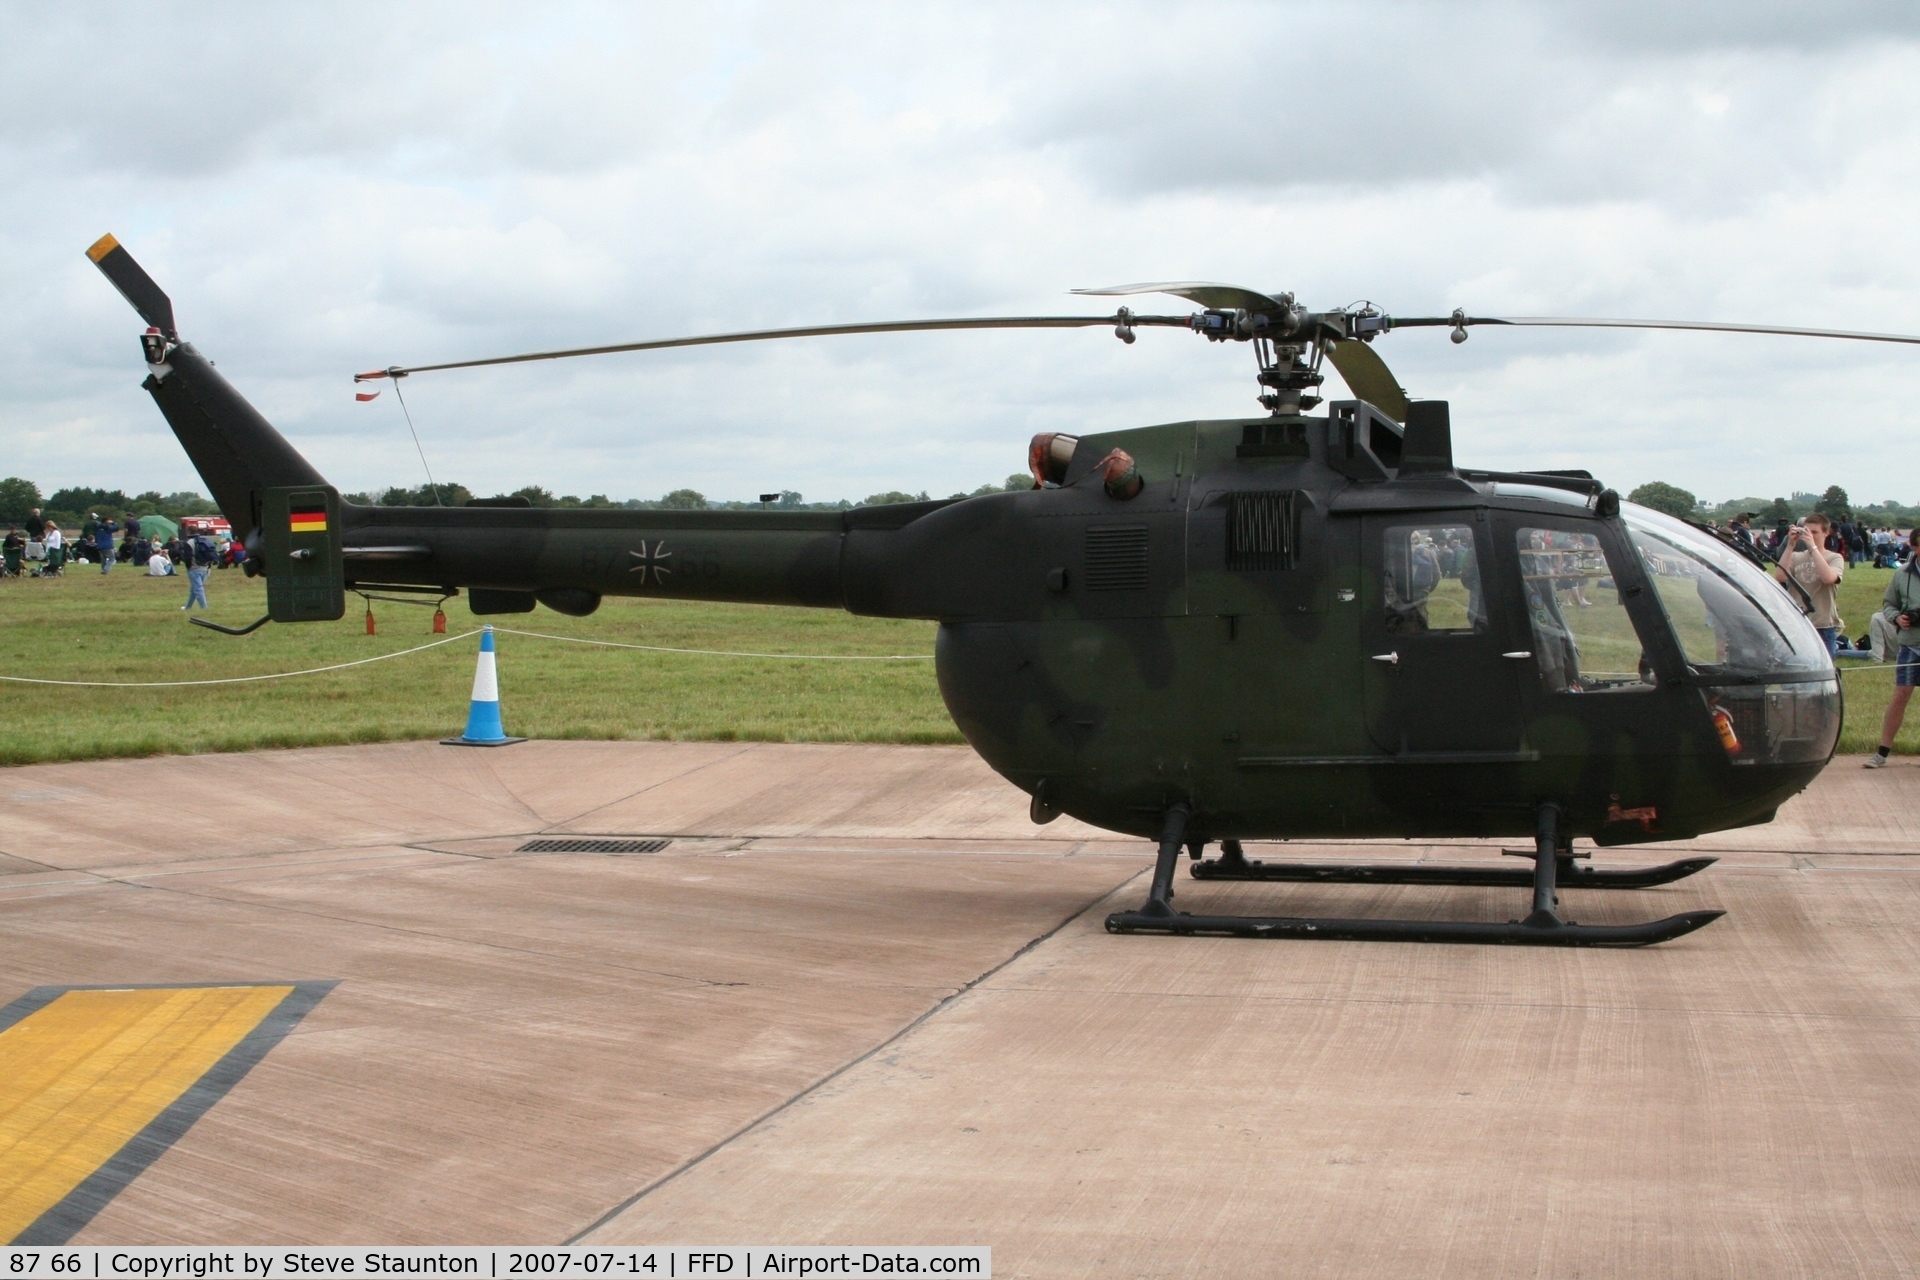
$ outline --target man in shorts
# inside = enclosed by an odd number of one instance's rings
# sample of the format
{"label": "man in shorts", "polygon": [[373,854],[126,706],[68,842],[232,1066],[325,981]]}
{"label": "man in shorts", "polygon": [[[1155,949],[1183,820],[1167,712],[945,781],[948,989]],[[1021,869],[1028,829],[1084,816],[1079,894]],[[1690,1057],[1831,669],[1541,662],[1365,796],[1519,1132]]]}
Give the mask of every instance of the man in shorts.
{"label": "man in shorts", "polygon": [[[1877,753],[1867,758],[1866,768],[1880,768],[1888,764],[1894,739],[1901,726],[1908,703],[1920,681],[1920,585],[1920,554],[1910,554],[1904,566],[1894,573],[1883,597],[1882,613],[1897,629],[1894,639],[1898,645],[1893,694],[1884,718],[1881,741]],[[1920,553],[1920,528],[1909,534],[1909,546]]]}

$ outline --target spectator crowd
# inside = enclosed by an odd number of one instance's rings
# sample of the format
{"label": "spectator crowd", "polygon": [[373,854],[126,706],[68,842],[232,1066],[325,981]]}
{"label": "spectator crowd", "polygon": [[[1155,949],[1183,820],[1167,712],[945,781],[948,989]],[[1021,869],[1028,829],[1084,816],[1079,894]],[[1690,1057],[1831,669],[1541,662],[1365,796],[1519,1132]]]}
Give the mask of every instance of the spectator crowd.
{"label": "spectator crowd", "polygon": [[[1807,517],[1824,526],[1824,549],[1840,554],[1850,567],[1870,563],[1876,568],[1898,567],[1906,562],[1910,532],[1886,527],[1876,527],[1844,517],[1835,520],[1817,512]],[[1784,519],[1775,520],[1772,530],[1757,533],[1752,526],[1758,515],[1754,512],[1743,512],[1733,517],[1723,530],[1736,540],[1777,560],[1793,539],[1796,524]]]}
{"label": "spectator crowd", "polygon": [[248,557],[243,545],[226,534],[224,523],[213,531],[185,532],[172,520],[128,513],[119,521],[110,514],[90,513],[77,532],[70,533],[35,507],[23,522],[10,523],[0,545],[0,577],[64,577],[69,567],[97,567],[100,574],[108,574],[116,564],[128,565],[136,571],[152,577],[185,576],[189,583],[189,599],[182,609],[206,609],[205,581],[209,571],[242,566]]}

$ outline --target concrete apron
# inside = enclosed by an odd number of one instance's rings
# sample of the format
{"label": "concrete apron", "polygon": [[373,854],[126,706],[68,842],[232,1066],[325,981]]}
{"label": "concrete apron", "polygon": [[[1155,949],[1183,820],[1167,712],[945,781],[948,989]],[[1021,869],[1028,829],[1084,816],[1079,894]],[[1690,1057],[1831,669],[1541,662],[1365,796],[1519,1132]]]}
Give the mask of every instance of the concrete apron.
{"label": "concrete apron", "polygon": [[[1920,1255],[1920,969],[1911,921],[1920,905],[1920,767],[1867,772],[1841,759],[1771,827],[1600,858],[1613,865],[1720,851],[1719,866],[1662,890],[1565,894],[1573,918],[1611,923],[1717,906],[1731,916],[1676,944],[1625,952],[1108,937],[1100,917],[1142,895],[1148,848],[1063,821],[1036,829],[1021,797],[963,749],[540,741],[493,753],[408,744],[46,766],[0,771],[0,1004],[45,985],[337,982],[337,987],[75,1236],[78,1243],[305,1242],[990,1243],[998,1275],[1900,1274]],[[1521,890],[1202,883],[1180,880],[1183,909],[1507,919],[1521,912]],[[1498,859],[1496,845],[1284,845],[1290,859]],[[665,851],[641,854],[515,852],[533,836],[672,836]]]}

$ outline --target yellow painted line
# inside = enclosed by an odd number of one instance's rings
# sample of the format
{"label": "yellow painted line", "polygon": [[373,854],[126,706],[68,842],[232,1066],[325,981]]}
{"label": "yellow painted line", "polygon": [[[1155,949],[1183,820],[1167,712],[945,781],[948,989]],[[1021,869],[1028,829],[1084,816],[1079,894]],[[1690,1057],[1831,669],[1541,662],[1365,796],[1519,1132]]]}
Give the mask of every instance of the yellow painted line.
{"label": "yellow painted line", "polygon": [[292,985],[67,991],[0,1033],[0,1241],[11,1241],[69,1194],[206,1074],[294,990]]}

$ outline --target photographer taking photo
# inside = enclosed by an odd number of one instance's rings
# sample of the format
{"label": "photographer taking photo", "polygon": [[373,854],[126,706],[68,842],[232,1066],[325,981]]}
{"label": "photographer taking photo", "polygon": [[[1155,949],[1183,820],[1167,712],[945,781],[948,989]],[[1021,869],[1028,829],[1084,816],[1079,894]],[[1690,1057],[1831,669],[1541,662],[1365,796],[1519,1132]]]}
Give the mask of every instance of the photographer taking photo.
{"label": "photographer taking photo", "polygon": [[1831,520],[1816,511],[1788,529],[1774,573],[1783,583],[1789,576],[1805,590],[1811,604],[1810,618],[1831,653],[1835,652],[1842,622],[1837,611],[1837,588],[1842,580],[1846,563],[1845,556],[1826,547],[1832,529]]}

